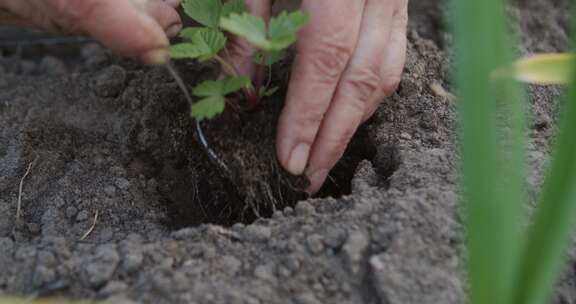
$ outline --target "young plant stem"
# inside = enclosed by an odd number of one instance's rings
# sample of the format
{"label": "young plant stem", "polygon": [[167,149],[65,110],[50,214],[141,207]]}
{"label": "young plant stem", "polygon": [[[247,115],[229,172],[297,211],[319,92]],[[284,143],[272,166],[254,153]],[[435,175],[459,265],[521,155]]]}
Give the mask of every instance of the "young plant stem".
{"label": "young plant stem", "polygon": [[[225,72],[235,77],[239,77],[240,74],[237,68],[232,64],[226,61],[225,59],[218,55],[215,55],[214,59],[221,64]],[[247,101],[249,109],[253,109],[257,105],[258,101],[258,91],[254,88],[250,89],[244,88],[243,92]],[[228,52],[225,47],[225,51],[228,57],[230,57]]]}
{"label": "young plant stem", "polygon": [[259,103],[261,97],[260,94],[262,86],[264,82],[266,65],[267,56],[268,55],[264,54],[261,59],[260,64],[257,65],[254,78],[254,96],[248,99],[248,107],[250,111],[256,108]]}
{"label": "young plant stem", "polygon": [[235,77],[239,77],[241,75],[240,74],[236,67],[232,64],[226,61],[225,59],[218,55],[215,55],[214,58],[218,63],[220,63],[226,73]]}
{"label": "young plant stem", "polygon": [[[196,120],[195,123],[197,133],[200,140],[201,144],[211,159],[217,163],[226,173],[230,174],[230,170],[226,164],[221,160],[210,146],[205,136],[199,120]],[[186,99],[190,105],[194,104],[193,100],[182,79],[173,65],[170,61],[166,66],[167,69],[176,82],[179,87],[183,93]]]}

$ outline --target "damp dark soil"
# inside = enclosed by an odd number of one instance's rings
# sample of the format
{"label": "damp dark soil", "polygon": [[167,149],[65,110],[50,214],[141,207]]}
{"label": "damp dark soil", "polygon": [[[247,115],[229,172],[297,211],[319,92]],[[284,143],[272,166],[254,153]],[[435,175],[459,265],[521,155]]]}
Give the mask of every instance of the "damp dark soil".
{"label": "damp dark soil", "polygon": [[[462,271],[463,232],[458,214],[458,173],[455,149],[455,102],[441,88],[451,92],[449,77],[451,35],[446,30],[441,1],[412,1],[407,64],[399,91],[385,101],[372,119],[361,129],[319,196],[309,199],[301,190],[306,180],[283,173],[274,156],[275,120],[282,105],[282,95],[265,102],[262,111],[247,113],[229,111],[221,117],[201,124],[212,149],[231,169],[226,173],[209,158],[201,145],[186,102],[173,79],[163,67],[147,67],[114,56],[97,44],[75,42],[56,45],[5,45],[0,48],[0,270],[0,295],[51,296],[81,299],[106,299],[113,303],[448,303],[465,303],[466,284]],[[519,50],[524,53],[567,50],[568,1],[520,0],[509,10],[520,36]],[[538,189],[545,171],[556,118],[559,90],[550,86],[530,88],[531,104],[529,159],[532,170],[527,179],[531,189]],[[574,252],[557,290],[556,303],[576,303]],[[176,66],[190,85],[215,74],[214,67],[179,61]],[[0,29],[0,39],[13,39],[14,30]],[[21,184],[21,217],[16,217]]]}

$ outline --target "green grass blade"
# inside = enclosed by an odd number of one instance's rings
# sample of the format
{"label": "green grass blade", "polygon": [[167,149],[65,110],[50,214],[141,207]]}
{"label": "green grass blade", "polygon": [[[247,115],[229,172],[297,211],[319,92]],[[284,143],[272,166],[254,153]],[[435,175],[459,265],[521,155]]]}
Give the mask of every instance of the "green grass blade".
{"label": "green grass blade", "polygon": [[[521,188],[524,139],[523,129],[524,119],[520,96],[516,87],[510,85],[509,81],[495,83],[490,81],[491,75],[498,67],[510,64],[511,55],[510,38],[506,30],[502,1],[498,0],[471,1],[467,0],[453,0],[455,8],[456,64],[456,80],[458,88],[462,135],[461,140],[461,152],[463,165],[464,203],[468,258],[467,263],[470,287],[470,302],[478,304],[503,304],[510,300],[519,242]],[[498,129],[500,117],[506,117],[504,128]]]}
{"label": "green grass blade", "polygon": [[534,217],[534,221],[528,230],[527,241],[523,252],[514,303],[519,304],[541,304],[548,300],[561,267],[564,253],[570,243],[571,228],[576,217],[576,140],[574,140],[574,132],[576,128],[576,64],[572,70],[572,84],[568,91],[563,108],[558,137],[548,177],[545,182],[541,198]]}

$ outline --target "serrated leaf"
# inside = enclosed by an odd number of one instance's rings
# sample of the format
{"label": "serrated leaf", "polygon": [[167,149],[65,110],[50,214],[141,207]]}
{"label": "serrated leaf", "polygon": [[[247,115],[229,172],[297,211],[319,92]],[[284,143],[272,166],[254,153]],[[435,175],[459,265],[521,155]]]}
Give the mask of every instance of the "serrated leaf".
{"label": "serrated leaf", "polygon": [[170,57],[177,59],[189,58],[193,59],[198,58],[207,54],[210,50],[203,46],[190,43],[182,43],[171,46],[170,51]]}
{"label": "serrated leaf", "polygon": [[564,85],[570,83],[574,64],[576,60],[576,54],[566,53],[554,53],[550,54],[542,54],[518,60],[514,63],[513,70],[513,74],[514,78],[520,81],[533,84],[548,85]]}
{"label": "serrated leaf", "polygon": [[216,55],[217,53],[225,47],[227,39],[223,33],[219,30],[215,29],[204,29],[199,31],[196,35],[196,39],[192,39],[193,42],[204,45],[210,49],[210,53],[200,58],[199,57],[200,61],[204,61],[209,59]]}
{"label": "serrated leaf", "polygon": [[285,49],[297,40],[297,32],[308,22],[308,17],[300,11],[291,13],[283,12],[277,17],[271,19],[269,32],[267,31],[265,23],[263,19],[246,13],[240,14],[230,14],[230,16],[222,18],[220,22],[222,28],[247,40],[259,48],[269,52],[276,51],[280,51]]}
{"label": "serrated leaf", "polygon": [[226,42],[226,38],[223,33],[216,29],[206,28],[187,28],[183,32],[190,41],[189,43],[177,44],[171,48],[171,56],[174,58],[186,58],[197,59],[200,61],[205,61],[214,57],[219,51],[225,47]]}
{"label": "serrated leaf", "polygon": [[205,81],[193,88],[192,93],[195,96],[204,97],[225,96],[232,93],[237,91],[242,88],[248,87],[251,83],[249,78],[244,76],[239,77],[232,77],[224,79],[218,80],[211,80]]}
{"label": "serrated leaf", "polygon": [[222,96],[212,96],[203,99],[197,102],[191,106],[191,113],[192,117],[198,120],[210,119],[223,112],[225,108],[225,98]]}
{"label": "serrated leaf", "polygon": [[251,86],[251,81],[248,77],[244,76],[241,76],[237,77],[232,77],[225,80],[223,89],[224,95],[227,95],[237,91],[243,88],[247,88],[247,87]]}
{"label": "serrated leaf", "polygon": [[221,18],[220,22],[220,26],[227,31],[239,36],[247,40],[251,43],[260,48],[266,50],[270,49],[271,45],[266,35],[266,25],[263,19],[246,13],[239,14],[233,13],[226,17]]}
{"label": "serrated leaf", "polygon": [[219,24],[222,8],[222,4],[221,0],[184,0],[182,5],[184,9],[185,13],[197,22],[205,26],[213,28],[217,28]]}
{"label": "serrated leaf", "polygon": [[279,15],[271,19],[269,25],[268,36],[275,50],[285,49],[297,40],[297,34],[301,29],[309,20],[308,16],[300,11],[296,11],[291,13],[284,11]]}
{"label": "serrated leaf", "polygon": [[220,18],[221,17],[228,17],[231,13],[241,14],[247,11],[247,8],[244,0],[230,0],[226,2],[223,5]]}
{"label": "serrated leaf", "polygon": [[[285,58],[287,52],[283,51],[271,51],[273,52],[268,52],[267,51],[265,60],[264,65],[269,66],[270,66],[280,61]],[[263,64],[263,58],[264,54],[261,52],[257,52],[254,57],[254,62],[259,65]]]}
{"label": "serrated leaf", "polygon": [[187,40],[192,40],[195,35],[200,31],[206,29],[203,27],[188,27],[183,29],[182,29],[179,34],[179,38],[180,37]]}

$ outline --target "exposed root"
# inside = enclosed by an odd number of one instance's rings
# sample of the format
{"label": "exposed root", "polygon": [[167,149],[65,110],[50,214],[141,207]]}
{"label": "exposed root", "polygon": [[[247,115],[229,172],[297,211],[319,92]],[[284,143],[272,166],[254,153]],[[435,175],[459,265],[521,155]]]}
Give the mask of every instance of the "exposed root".
{"label": "exposed root", "polygon": [[33,161],[29,164],[25,173],[21,179],[20,181],[18,194],[17,203],[17,208],[15,217],[15,221],[13,231],[15,230],[20,220],[21,216],[22,202],[22,198],[24,182],[27,177],[30,173],[39,156],[38,157],[37,153]]}
{"label": "exposed root", "polygon": [[[211,159],[214,161],[230,176],[231,172],[227,165],[224,163],[210,147],[204,135],[201,125],[200,121],[196,120],[196,130],[201,143],[203,147]],[[187,88],[182,79],[176,70],[170,62],[166,66],[167,69],[176,82],[183,93],[186,99],[190,105],[194,104],[193,100]]]}
{"label": "exposed root", "polygon": [[99,212],[100,211],[96,210],[92,225],[91,226],[84,234],[80,239],[80,241],[84,241],[93,231],[94,230],[98,220]]}

